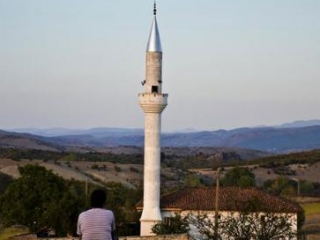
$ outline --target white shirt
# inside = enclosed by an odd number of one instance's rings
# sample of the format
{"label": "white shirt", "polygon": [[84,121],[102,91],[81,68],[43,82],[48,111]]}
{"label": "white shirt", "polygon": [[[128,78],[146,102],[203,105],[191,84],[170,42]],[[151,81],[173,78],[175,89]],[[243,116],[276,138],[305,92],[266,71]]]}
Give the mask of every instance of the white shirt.
{"label": "white shirt", "polygon": [[88,210],[81,213],[78,218],[77,229],[77,234],[82,235],[81,240],[112,240],[111,232],[115,230],[115,220],[114,215],[112,211],[100,208],[94,208],[89,210]]}

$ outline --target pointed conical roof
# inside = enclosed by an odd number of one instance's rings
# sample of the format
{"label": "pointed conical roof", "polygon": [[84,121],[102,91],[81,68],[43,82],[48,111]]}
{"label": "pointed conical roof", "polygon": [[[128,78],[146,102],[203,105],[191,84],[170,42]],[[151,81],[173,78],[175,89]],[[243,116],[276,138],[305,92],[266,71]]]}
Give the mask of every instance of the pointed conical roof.
{"label": "pointed conical roof", "polygon": [[156,7],[154,7],[154,17],[151,28],[149,36],[149,38],[147,46],[147,52],[162,52],[162,48],[161,43],[160,36],[157,23],[156,14]]}

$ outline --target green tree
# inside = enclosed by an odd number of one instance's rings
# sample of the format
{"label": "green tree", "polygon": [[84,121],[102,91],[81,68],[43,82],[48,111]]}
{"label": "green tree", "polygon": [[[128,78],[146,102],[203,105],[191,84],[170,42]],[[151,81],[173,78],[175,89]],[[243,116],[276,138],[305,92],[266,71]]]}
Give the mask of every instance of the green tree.
{"label": "green tree", "polygon": [[[138,221],[139,217],[137,212],[135,208],[135,204],[142,198],[142,189],[131,189],[124,186],[120,183],[114,182],[110,182],[106,184],[107,190],[107,198],[106,207],[113,211],[116,218],[117,225],[121,226],[125,226],[126,222],[134,222]],[[118,235],[126,235],[126,229],[118,226]]]}
{"label": "green tree", "polygon": [[185,179],[184,183],[186,187],[198,187],[202,185],[202,184],[199,178],[197,177],[193,174],[188,174]]}
{"label": "green tree", "polygon": [[69,162],[78,160],[79,158],[80,160],[79,154],[74,152],[70,152],[69,154],[64,156],[61,160],[65,161],[69,161]]}
{"label": "green tree", "polygon": [[268,181],[264,183],[264,189],[269,192],[276,195],[295,195],[297,191],[294,188],[290,183],[288,178],[281,176],[280,176],[272,180],[268,180]]}
{"label": "green tree", "polygon": [[0,172],[0,196],[4,193],[9,184],[13,181],[12,177],[10,177],[10,176]]}
{"label": "green tree", "polygon": [[247,187],[254,187],[255,185],[255,176],[248,168],[240,167],[235,167],[228,171],[222,179],[221,182],[223,186],[227,186],[242,187],[242,188]]}
{"label": "green tree", "polygon": [[71,230],[71,221],[75,221],[75,218],[84,207],[84,201],[75,194],[74,195],[70,192],[65,180],[42,167],[37,165],[27,165],[23,167],[19,167],[21,177],[10,184],[0,199],[0,211],[4,226],[10,226],[16,224],[20,224],[29,227],[31,231],[36,232],[45,228],[53,228],[58,236],[62,236]]}
{"label": "green tree", "polygon": [[314,193],[315,189],[314,185],[311,181],[305,180],[301,181],[300,182],[300,193],[303,195],[312,195]]}
{"label": "green tree", "polygon": [[85,195],[78,195],[69,190],[63,194],[63,196],[59,203],[59,204],[56,205],[56,208],[52,208],[52,215],[53,215],[57,216],[53,219],[57,219],[56,220],[53,225],[55,226],[55,230],[59,233],[61,234],[58,235],[66,235],[67,233],[71,235],[76,235],[76,228],[78,216],[80,212],[86,208],[86,206]]}

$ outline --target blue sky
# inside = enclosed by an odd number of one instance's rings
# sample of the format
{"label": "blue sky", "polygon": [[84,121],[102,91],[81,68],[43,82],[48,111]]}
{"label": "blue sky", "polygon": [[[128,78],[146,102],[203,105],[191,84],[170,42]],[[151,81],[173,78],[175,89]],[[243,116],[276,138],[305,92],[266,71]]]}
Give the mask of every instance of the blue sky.
{"label": "blue sky", "polygon": [[[162,115],[162,126],[165,131],[189,128],[212,130],[262,125],[273,125],[296,120],[320,119],[320,13],[320,0],[218,0],[184,1],[158,0],[158,21],[163,50],[163,92],[169,93],[169,104]],[[77,128],[114,127],[143,128],[143,114],[138,103],[138,93],[144,92],[140,82],[144,79],[145,50],[152,19],[153,0],[121,0],[113,1],[103,0],[0,0],[0,129],[28,127],[45,128],[56,127]]]}

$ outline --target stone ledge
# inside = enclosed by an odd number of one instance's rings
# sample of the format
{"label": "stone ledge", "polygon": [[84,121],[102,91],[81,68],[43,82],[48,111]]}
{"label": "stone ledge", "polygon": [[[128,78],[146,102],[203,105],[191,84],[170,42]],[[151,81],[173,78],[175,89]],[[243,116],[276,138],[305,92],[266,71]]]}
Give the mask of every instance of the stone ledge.
{"label": "stone ledge", "polygon": [[171,235],[167,235],[149,236],[142,236],[144,237],[138,236],[133,236],[123,237],[119,237],[119,240],[189,240],[189,238],[188,234],[173,234]]}
{"label": "stone ledge", "polygon": [[[133,236],[123,237],[119,237],[119,240],[189,240],[188,234],[173,234],[172,235],[168,235],[148,236]],[[37,238],[35,234],[24,234],[26,235],[21,235],[9,238],[11,239],[10,240],[55,240],[78,240],[80,239],[75,237],[57,238]]]}

